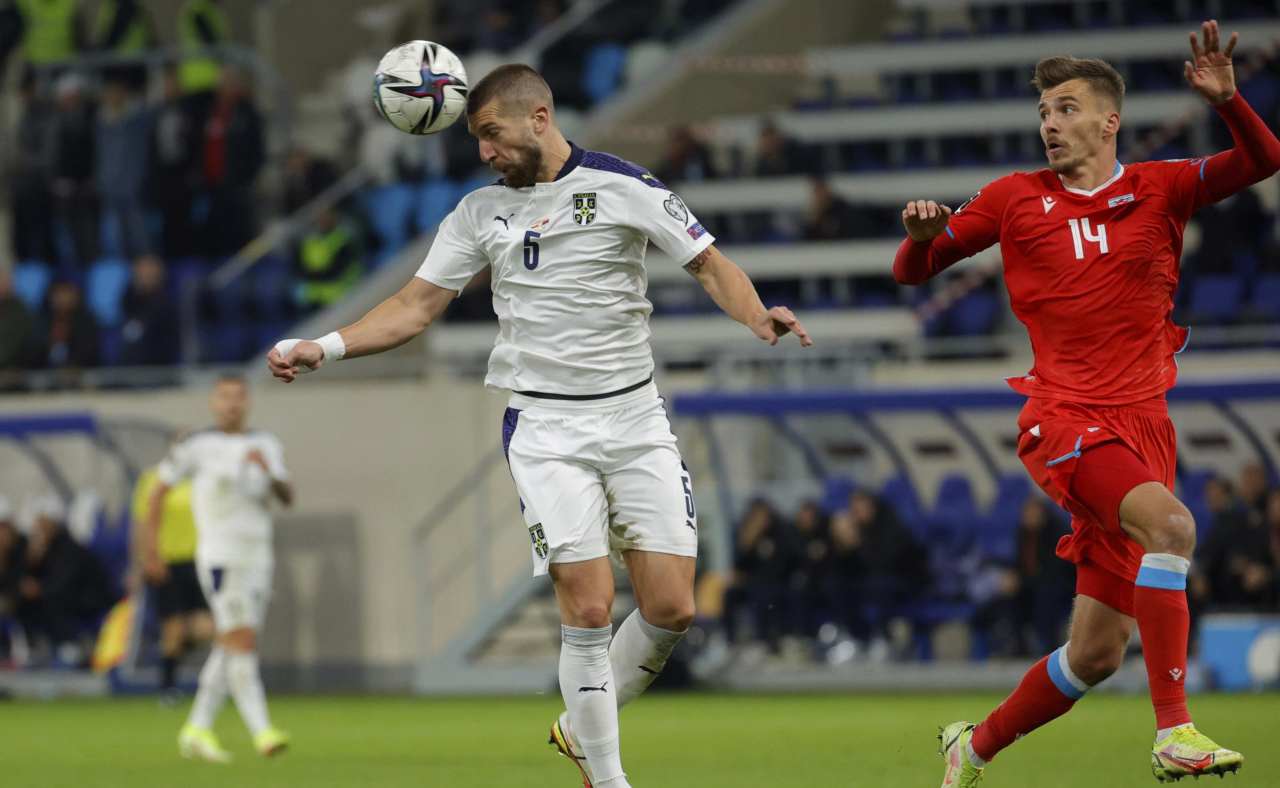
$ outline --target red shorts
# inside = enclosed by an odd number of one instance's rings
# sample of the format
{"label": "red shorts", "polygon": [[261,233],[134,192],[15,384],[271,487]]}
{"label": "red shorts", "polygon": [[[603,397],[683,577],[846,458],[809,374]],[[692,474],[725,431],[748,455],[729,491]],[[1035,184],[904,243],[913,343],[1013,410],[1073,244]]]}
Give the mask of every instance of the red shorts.
{"label": "red shorts", "polygon": [[1132,615],[1132,590],[1144,551],[1140,544],[1121,531],[1118,506],[1126,494],[1140,484],[1156,481],[1173,490],[1176,464],[1176,435],[1163,398],[1122,406],[1101,406],[1034,398],[1027,402],[1018,418],[1019,436],[1018,455],[1039,487],[1072,515],[1072,533],[1059,541],[1057,555],[1077,565],[1077,593],[1088,595],[1128,615]]}

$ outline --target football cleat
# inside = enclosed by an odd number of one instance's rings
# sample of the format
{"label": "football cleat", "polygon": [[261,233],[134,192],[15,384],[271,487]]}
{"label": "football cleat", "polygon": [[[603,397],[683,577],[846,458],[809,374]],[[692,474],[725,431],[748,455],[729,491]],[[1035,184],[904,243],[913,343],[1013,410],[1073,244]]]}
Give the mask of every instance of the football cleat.
{"label": "football cleat", "polygon": [[1159,782],[1177,781],[1187,776],[1198,778],[1203,775],[1216,775],[1220,777],[1238,771],[1243,765],[1243,756],[1239,753],[1223,748],[1195,729],[1192,724],[1176,727],[1161,740],[1155,743],[1151,755],[1152,772]]}
{"label": "football cleat", "polygon": [[273,757],[286,751],[290,743],[288,735],[276,728],[270,727],[254,736],[254,746],[258,753],[264,757]]}
{"label": "football cleat", "polygon": [[583,788],[592,788],[593,784],[586,758],[581,752],[572,736],[568,723],[567,711],[561,714],[551,727],[548,743],[556,748],[559,753],[569,759],[578,769],[583,782]]}
{"label": "football cleat", "polygon": [[188,724],[183,727],[179,734],[178,741],[179,752],[182,757],[191,760],[200,760],[212,763],[225,764],[232,760],[231,754],[222,748],[215,735],[211,730]]}
{"label": "football cleat", "polygon": [[972,788],[982,780],[984,769],[973,765],[968,756],[968,746],[976,725],[961,720],[939,729],[938,737],[939,743],[939,753],[944,759],[946,766],[941,788]]}

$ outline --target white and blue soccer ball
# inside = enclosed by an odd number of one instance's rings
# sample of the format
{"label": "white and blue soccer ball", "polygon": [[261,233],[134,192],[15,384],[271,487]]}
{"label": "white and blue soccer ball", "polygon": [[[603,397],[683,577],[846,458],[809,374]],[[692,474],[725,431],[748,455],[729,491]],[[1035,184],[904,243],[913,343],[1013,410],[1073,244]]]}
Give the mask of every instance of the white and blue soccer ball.
{"label": "white and blue soccer ball", "polygon": [[380,61],[374,76],[374,101],[381,115],[399,130],[416,135],[432,134],[444,130],[464,114],[468,89],[467,75],[461,59],[447,48],[437,43],[421,40],[416,40],[399,45],[388,52]]}

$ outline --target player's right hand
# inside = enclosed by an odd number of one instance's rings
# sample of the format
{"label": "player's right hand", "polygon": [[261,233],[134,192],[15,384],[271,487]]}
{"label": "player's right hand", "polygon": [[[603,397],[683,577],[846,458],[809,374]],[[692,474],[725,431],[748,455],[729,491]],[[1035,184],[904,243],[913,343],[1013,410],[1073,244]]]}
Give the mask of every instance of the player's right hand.
{"label": "player's right hand", "polygon": [[917,200],[908,202],[902,214],[903,224],[910,238],[918,242],[927,242],[938,236],[944,231],[952,213],[951,209],[945,205],[941,205],[934,201]]}
{"label": "player's right hand", "polygon": [[277,343],[267,355],[268,366],[273,376],[287,383],[292,382],[298,375],[318,369],[324,363],[324,349],[315,341],[288,339]]}
{"label": "player's right hand", "polygon": [[161,585],[167,580],[168,574],[168,566],[155,555],[150,555],[143,560],[143,574],[146,580],[153,585]]}

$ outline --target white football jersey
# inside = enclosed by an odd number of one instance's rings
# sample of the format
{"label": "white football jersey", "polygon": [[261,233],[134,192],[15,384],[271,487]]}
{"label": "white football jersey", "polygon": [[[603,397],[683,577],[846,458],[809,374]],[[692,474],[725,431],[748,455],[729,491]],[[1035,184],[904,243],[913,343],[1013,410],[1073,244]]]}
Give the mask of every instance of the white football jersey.
{"label": "white football jersey", "polygon": [[[158,478],[170,487],[187,478],[193,479],[192,504],[197,531],[196,560],[206,565],[270,565],[272,561],[272,523],[268,505],[271,494],[271,480],[288,480],[281,443],[274,435],[260,431],[232,433],[212,429],[194,433],[174,445],[169,454],[158,466]],[[259,465],[246,459],[255,448],[262,454],[268,469],[265,473]]]}
{"label": "white football jersey", "polygon": [[493,306],[499,320],[499,333],[490,357],[486,386],[517,391],[591,396],[616,391],[646,380],[654,371],[648,319],[653,307],[646,297],[645,253],[650,241],[676,260],[687,263],[715,241],[678,197],[640,166],[607,154],[572,147],[570,157],[554,181],[516,189],[497,184],[470,192],[442,223],[417,276],[443,288],[459,291],[485,266],[492,266]]}

